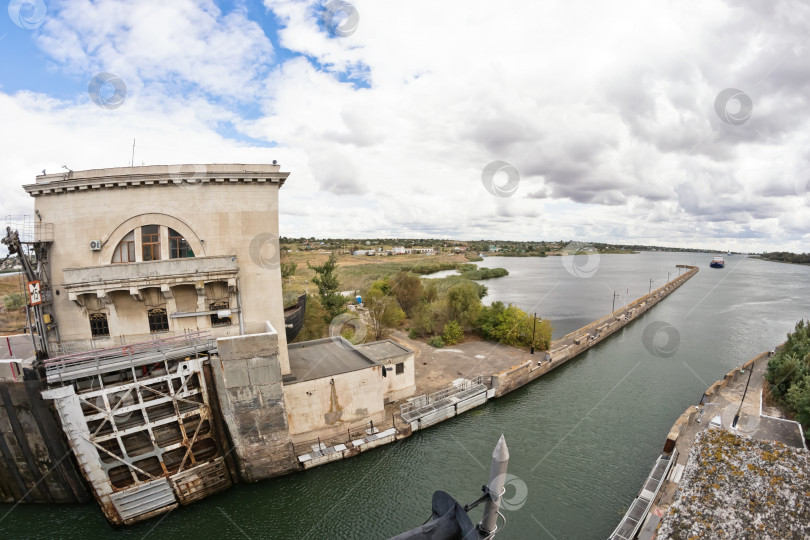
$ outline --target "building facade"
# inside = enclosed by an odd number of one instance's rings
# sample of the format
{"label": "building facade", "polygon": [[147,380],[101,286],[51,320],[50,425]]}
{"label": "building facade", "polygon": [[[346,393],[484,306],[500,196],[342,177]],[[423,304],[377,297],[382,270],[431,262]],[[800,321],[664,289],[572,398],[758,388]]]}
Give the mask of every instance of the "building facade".
{"label": "building facade", "polygon": [[[165,337],[190,331],[209,330],[215,338],[264,331],[265,320],[278,329],[284,329],[278,242],[278,193],[289,173],[281,172],[279,165],[195,165],[128,167],[42,175],[24,189],[34,198],[37,218],[53,224],[53,238],[49,258],[53,319],[49,326],[48,339],[51,355],[115,345],[128,340],[140,341],[154,336]],[[289,372],[284,331],[279,336],[283,374]]]}

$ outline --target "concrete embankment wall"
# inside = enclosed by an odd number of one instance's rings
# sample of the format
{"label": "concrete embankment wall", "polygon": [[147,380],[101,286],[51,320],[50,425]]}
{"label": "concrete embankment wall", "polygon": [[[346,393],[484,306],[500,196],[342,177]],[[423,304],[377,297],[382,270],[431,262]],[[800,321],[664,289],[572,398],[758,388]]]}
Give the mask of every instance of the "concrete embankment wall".
{"label": "concrete embankment wall", "polygon": [[42,388],[39,380],[0,381],[0,459],[0,501],[10,503],[18,501],[41,503],[67,503],[88,502],[91,498],[86,485],[76,469],[60,427],[49,403],[40,397]]}
{"label": "concrete embankment wall", "polygon": [[698,272],[698,268],[689,266],[687,272],[657,289],[610,314],[552,342],[549,352],[538,355],[539,365],[535,365],[535,359],[493,375],[493,386],[495,390],[495,397],[500,397],[538,378],[589,349],[636,319],[670,294]]}

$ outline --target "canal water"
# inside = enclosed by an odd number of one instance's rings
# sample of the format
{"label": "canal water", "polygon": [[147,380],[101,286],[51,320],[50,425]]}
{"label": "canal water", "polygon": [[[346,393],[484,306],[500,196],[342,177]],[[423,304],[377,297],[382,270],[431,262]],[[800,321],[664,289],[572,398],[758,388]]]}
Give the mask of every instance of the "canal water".
{"label": "canal water", "polygon": [[[632,255],[607,255],[573,262],[574,257],[522,258],[491,258],[480,265],[508,268],[510,276],[486,281],[491,299],[517,303],[522,309],[552,320],[556,337],[609,313],[616,291],[616,306],[633,299],[663,284],[668,274],[677,275],[675,264],[697,264],[701,272],[638,320],[583,355],[533,383],[472,412],[420,432],[407,439],[348,460],[279,479],[239,487],[121,532],[110,529],[96,506],[0,506],[0,538],[147,538],[386,538],[423,523],[430,513],[431,493],[445,489],[463,504],[475,500],[488,477],[491,452],[499,436],[504,433],[510,452],[506,521],[497,538],[600,539],[611,533],[648,474],[674,420],[690,405],[697,404],[704,390],[733,367],[782,342],[797,320],[810,317],[810,267],[766,262],[739,255],[728,256],[725,269],[709,269],[710,253],[643,253]],[[654,322],[666,323],[667,331],[651,340],[644,332]]]}

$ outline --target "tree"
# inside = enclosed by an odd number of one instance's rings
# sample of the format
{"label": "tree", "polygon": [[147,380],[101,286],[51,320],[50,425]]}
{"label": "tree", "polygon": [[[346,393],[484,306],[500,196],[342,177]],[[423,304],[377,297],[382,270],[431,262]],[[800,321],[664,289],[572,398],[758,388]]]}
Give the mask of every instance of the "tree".
{"label": "tree", "polygon": [[338,291],[339,287],[339,282],[336,274],[337,262],[337,257],[334,251],[323,265],[313,266],[308,262],[308,267],[317,274],[312,281],[317,285],[320,297],[321,303],[325,311],[324,320],[328,323],[338,315],[347,311],[345,297]]}
{"label": "tree", "polygon": [[434,301],[438,299],[438,290],[436,285],[434,281],[429,280],[427,285],[423,287],[422,298],[422,302],[429,304]]}
{"label": "tree", "polygon": [[398,304],[395,297],[382,291],[387,288],[387,284],[383,284],[383,280],[379,280],[373,284],[369,290],[364,294],[366,304],[371,322],[371,328],[377,340],[381,339],[390,329],[399,326],[405,316],[405,314]]}
{"label": "tree", "polygon": [[411,273],[405,272],[399,272],[390,278],[389,283],[391,291],[394,295],[399,303],[400,307],[410,316],[412,316],[415,308],[419,304],[423,291],[422,283],[419,277]]}
{"label": "tree", "polygon": [[810,375],[805,375],[802,379],[792,385],[788,391],[786,396],[786,400],[791,407],[796,411],[796,419],[804,426],[810,425]]}
{"label": "tree", "polygon": [[429,333],[433,333],[432,305],[421,301],[415,308],[411,320],[411,328],[422,337]]}
{"label": "tree", "polygon": [[462,328],[466,331],[472,329],[479,316],[481,308],[481,302],[478,293],[478,288],[474,282],[468,281],[464,281],[451,287],[446,296],[447,308],[447,315],[448,319],[458,321]]}
{"label": "tree", "polygon": [[282,261],[281,266],[281,275],[282,279],[288,278],[294,275],[296,271],[297,267],[297,263],[293,262],[286,263]]}

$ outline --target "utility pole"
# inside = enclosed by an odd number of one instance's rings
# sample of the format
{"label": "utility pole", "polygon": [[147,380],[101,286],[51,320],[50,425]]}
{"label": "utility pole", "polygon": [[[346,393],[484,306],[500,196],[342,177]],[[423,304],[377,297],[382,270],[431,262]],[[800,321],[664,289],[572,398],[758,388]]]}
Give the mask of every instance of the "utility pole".
{"label": "utility pole", "polygon": [[617,294],[615,290],[613,292],[613,298],[612,313],[615,312],[615,301],[618,295]]}
{"label": "utility pole", "polygon": [[533,328],[533,332],[531,350],[531,354],[534,354],[535,350],[535,333],[537,318],[536,312],[534,313]]}
{"label": "utility pole", "polygon": [[508,465],[509,457],[508,449],[502,434],[493,452],[489,482],[487,486],[489,497],[485,504],[482,522],[478,525],[479,531],[488,537],[497,531],[497,518],[501,500],[504,491],[505,477]]}
{"label": "utility pole", "polygon": [[654,279],[650,278],[650,282],[648,294],[651,293],[651,288],[653,280]]}

